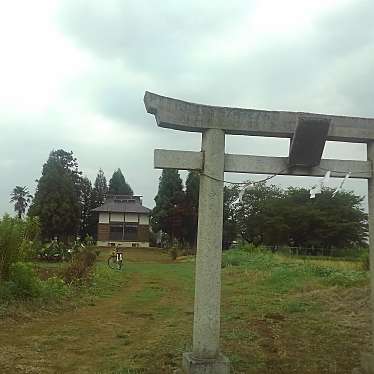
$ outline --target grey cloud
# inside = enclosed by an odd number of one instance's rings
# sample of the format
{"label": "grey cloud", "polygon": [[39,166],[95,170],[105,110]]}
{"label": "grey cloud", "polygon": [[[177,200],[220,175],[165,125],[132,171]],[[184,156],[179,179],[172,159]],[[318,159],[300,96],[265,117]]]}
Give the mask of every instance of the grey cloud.
{"label": "grey cloud", "polygon": [[[264,108],[342,112],[359,108],[366,116],[373,112],[366,102],[372,89],[353,91],[347,81],[357,81],[357,66],[365,65],[367,73],[371,72],[371,61],[360,55],[362,48],[369,48],[374,56],[371,21],[370,16],[374,10],[374,3],[367,1],[353,2],[323,16],[316,22],[313,32],[303,34],[298,38],[264,40],[262,45],[253,51],[244,43],[242,56],[232,59],[223,58],[207,63],[200,62],[202,56],[209,56],[209,43],[223,36],[230,35],[230,31],[248,15],[255,3],[242,1],[232,2],[207,2],[202,5],[198,2],[162,2],[152,9],[147,2],[122,2],[114,1],[104,4],[98,1],[88,2],[70,2],[65,3],[60,16],[62,27],[81,46],[88,49],[105,61],[121,61],[124,76],[141,75],[140,83],[126,81],[119,70],[117,76],[110,77],[104,82],[98,76],[95,102],[105,114],[142,122],[143,108],[140,99],[145,89],[151,89],[167,95],[219,105],[255,106]],[[327,86],[330,99],[323,98]],[[353,60],[351,64],[341,65],[347,59]],[[364,87],[369,87],[368,83],[362,82]]]}
{"label": "grey cloud", "polygon": [[326,56],[337,57],[345,57],[362,49],[368,46],[373,47],[374,30],[373,25],[374,3],[369,0],[359,0],[350,3],[348,6],[343,6],[338,8],[334,11],[323,17],[316,23],[316,28],[325,36],[319,40],[318,46],[318,50]]}
{"label": "grey cloud", "polygon": [[143,0],[100,2],[102,1],[75,1],[71,0],[64,3],[60,17],[64,30],[72,34],[80,46],[93,50],[103,58],[119,58],[135,70],[150,70],[166,75],[174,71],[178,67],[185,66],[194,62],[193,57],[189,52],[201,44],[206,38],[224,33],[240,21],[243,16],[253,5],[254,1],[239,1],[229,2],[222,0],[211,2],[191,1],[185,2],[165,1],[156,3]]}
{"label": "grey cloud", "polygon": [[[146,8],[143,2],[112,3],[112,11],[108,11],[108,5],[97,2],[83,3],[70,2],[61,16],[62,27],[81,46],[90,50],[106,63],[120,60],[123,68],[105,82],[99,79],[95,97],[95,107],[107,115],[120,120],[126,120],[135,127],[140,125],[156,135],[153,119],[145,114],[141,98],[145,89],[191,101],[217,105],[251,107],[274,109],[322,112],[368,116],[374,115],[370,99],[374,94],[370,81],[374,57],[373,29],[371,25],[374,3],[368,1],[352,2],[338,5],[334,10],[320,16],[308,32],[288,38],[271,37],[266,39],[253,50],[243,41],[240,57],[209,60],[209,45],[221,37],[230,35],[231,30],[248,16],[255,2],[243,2],[215,2],[214,10],[207,6],[196,13],[197,3],[167,2],[160,3],[157,9]],[[229,145],[230,151],[256,154],[286,154],[287,148],[282,140],[240,138]],[[330,155],[338,154],[343,158],[354,158],[354,154],[362,155],[361,149],[354,152],[343,145],[328,145],[326,153]],[[181,134],[167,145],[183,144],[185,134]],[[124,76],[130,77],[132,71],[135,76],[140,75],[142,79],[127,82]],[[312,178],[296,179],[312,183]],[[261,37],[255,34],[248,37],[255,39]]]}
{"label": "grey cloud", "polygon": [[[251,41],[260,39],[260,35],[251,34],[243,41],[239,55],[226,56],[224,52],[213,57],[211,49],[220,41],[233,42],[233,30],[247,22],[256,1],[164,1],[160,2],[109,0],[65,0],[61,5],[57,20],[63,33],[78,47],[89,51],[96,65],[66,85],[64,93],[65,110],[73,107],[111,119],[116,127],[113,140],[103,131],[102,142],[94,145],[78,137],[67,125],[57,110],[39,118],[25,117],[10,121],[0,117],[0,128],[6,128],[8,132],[0,139],[0,174],[9,176],[0,183],[0,194],[5,197],[16,184],[28,185],[40,175],[41,167],[52,148],[63,148],[74,151],[83,170],[93,180],[99,167],[104,168],[108,179],[115,168],[121,167],[134,190],[145,195],[145,204],[152,206],[160,171],[153,170],[153,148],[199,150],[199,135],[157,128],[153,116],[146,114],[142,100],[145,90],[192,101],[215,105],[236,106],[268,109],[309,111],[374,117],[372,102],[374,88],[371,83],[374,63],[374,43],[372,21],[374,3],[370,1],[354,1],[338,4],[335,9],[321,15],[306,31],[288,38],[272,34],[252,48]],[[234,141],[229,138],[227,149],[234,153],[286,155],[288,148],[286,140],[236,137]],[[329,157],[362,158],[362,149],[337,144],[328,146],[326,153]],[[279,177],[280,183],[312,185],[314,179]],[[360,193],[366,193],[365,181],[350,181],[348,186]],[[9,206],[4,202],[0,207],[0,212]],[[245,175],[231,176],[241,181]],[[132,143],[128,140],[131,134],[135,139]]]}

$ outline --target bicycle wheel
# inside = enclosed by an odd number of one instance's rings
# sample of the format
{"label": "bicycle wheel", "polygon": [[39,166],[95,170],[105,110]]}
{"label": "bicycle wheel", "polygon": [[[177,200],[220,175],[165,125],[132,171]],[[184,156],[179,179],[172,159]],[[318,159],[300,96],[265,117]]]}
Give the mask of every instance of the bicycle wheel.
{"label": "bicycle wheel", "polygon": [[117,263],[117,268],[118,270],[122,270],[123,263],[122,260],[119,260]]}
{"label": "bicycle wheel", "polygon": [[110,256],[107,261],[109,267],[114,270],[118,270],[118,267],[117,260],[116,256],[112,255],[114,256]]}

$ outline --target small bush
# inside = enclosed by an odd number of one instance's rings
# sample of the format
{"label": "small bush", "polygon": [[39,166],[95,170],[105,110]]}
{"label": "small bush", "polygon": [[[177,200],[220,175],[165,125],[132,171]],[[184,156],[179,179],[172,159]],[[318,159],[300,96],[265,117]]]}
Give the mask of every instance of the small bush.
{"label": "small bush", "polygon": [[84,238],[83,242],[85,246],[90,247],[94,246],[96,242],[95,241],[93,237],[91,235],[87,234],[86,235]]}
{"label": "small bush", "polygon": [[57,277],[51,277],[41,283],[42,288],[42,292],[41,294],[44,300],[45,299],[53,299],[65,296],[69,293],[69,289],[68,287],[62,279]]}
{"label": "small bush", "polygon": [[66,283],[70,284],[76,282],[80,282],[89,277],[92,268],[96,260],[97,255],[93,249],[89,248],[84,248],[82,251],[74,255],[72,260],[70,264],[64,270],[62,274],[63,278]]}
{"label": "small bush", "polygon": [[39,296],[41,293],[41,283],[34,272],[32,268],[29,264],[19,262],[12,265],[10,269],[10,275],[8,285],[10,291],[12,295],[16,298],[30,298]]}
{"label": "small bush", "polygon": [[68,249],[63,243],[56,240],[54,240],[49,243],[40,249],[38,256],[40,260],[53,261],[53,262],[58,261],[68,260],[71,258],[71,254]]}

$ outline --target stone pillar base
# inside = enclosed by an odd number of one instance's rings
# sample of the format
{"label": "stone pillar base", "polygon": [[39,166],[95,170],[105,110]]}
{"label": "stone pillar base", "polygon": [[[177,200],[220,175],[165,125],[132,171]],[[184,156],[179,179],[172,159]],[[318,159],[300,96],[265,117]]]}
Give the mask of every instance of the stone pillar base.
{"label": "stone pillar base", "polygon": [[221,354],[215,359],[200,359],[194,358],[192,352],[188,352],[183,354],[183,361],[182,366],[185,374],[230,374],[230,364],[229,359]]}
{"label": "stone pillar base", "polygon": [[353,370],[352,374],[374,374],[374,355],[370,353],[363,353],[361,356],[361,367]]}

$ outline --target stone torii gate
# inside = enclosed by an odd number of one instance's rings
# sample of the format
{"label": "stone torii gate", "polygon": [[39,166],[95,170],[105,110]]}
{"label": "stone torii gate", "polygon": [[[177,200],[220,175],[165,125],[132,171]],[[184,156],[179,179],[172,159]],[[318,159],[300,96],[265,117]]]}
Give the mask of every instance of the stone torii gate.
{"label": "stone torii gate", "polygon": [[[370,263],[374,264],[374,176],[373,172],[374,152],[374,119],[294,112],[272,111],[219,107],[195,104],[146,92],[144,99],[146,110],[155,116],[158,126],[183,131],[202,132],[202,152],[159,150],[155,150],[154,161],[156,168],[168,168],[200,171],[199,213],[195,283],[195,295],[193,337],[193,351],[183,353],[183,368],[186,373],[223,374],[229,373],[229,360],[219,351],[220,319],[221,272],[224,172],[310,176],[324,176],[329,169],[332,177],[343,177],[350,171],[350,178],[361,178],[368,179],[370,252]],[[271,157],[225,154],[225,134],[291,138],[289,157]],[[367,161],[321,159],[326,140],[367,144]],[[362,354],[361,369],[357,369],[356,373],[374,374],[374,347],[372,352]],[[370,265],[370,277],[372,317],[374,309],[374,267]],[[374,344],[374,327],[372,322],[372,340]]]}

